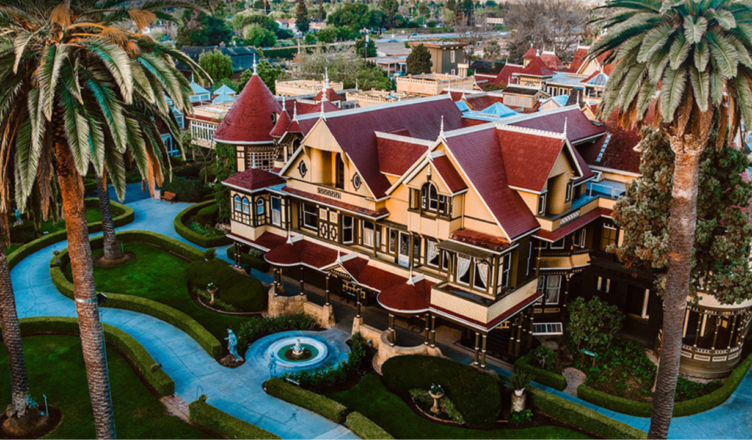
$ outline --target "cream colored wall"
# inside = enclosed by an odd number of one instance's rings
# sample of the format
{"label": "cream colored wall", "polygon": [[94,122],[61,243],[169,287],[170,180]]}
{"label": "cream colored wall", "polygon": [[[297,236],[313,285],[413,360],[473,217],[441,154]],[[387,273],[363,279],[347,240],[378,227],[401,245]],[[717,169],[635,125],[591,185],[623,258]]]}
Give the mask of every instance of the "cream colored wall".
{"label": "cream colored wall", "polygon": [[547,211],[552,214],[559,214],[568,211],[571,207],[571,199],[566,202],[566,188],[568,183],[572,183],[571,178],[575,176],[574,170],[565,152],[561,151],[551,171],[547,185],[548,194],[547,199]]}
{"label": "cream colored wall", "polygon": [[538,199],[540,195],[524,191],[516,191],[520,195],[527,206],[533,214],[537,215],[538,209]]}

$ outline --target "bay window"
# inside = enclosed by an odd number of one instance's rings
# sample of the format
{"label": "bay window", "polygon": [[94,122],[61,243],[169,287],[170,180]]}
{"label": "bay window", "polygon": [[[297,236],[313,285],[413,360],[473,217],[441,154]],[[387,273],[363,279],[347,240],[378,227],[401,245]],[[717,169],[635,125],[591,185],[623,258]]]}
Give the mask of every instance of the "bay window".
{"label": "bay window", "polygon": [[509,254],[501,255],[500,262],[498,282],[499,288],[503,289],[504,288],[509,286],[510,280],[511,259]]}
{"label": "bay window", "polygon": [[363,224],[362,238],[362,242],[364,246],[373,247],[374,245],[374,224],[370,222],[362,222]]}
{"label": "bay window", "polygon": [[343,221],[343,244],[350,244],[354,242],[354,217],[344,216],[342,217]]}
{"label": "bay window", "polygon": [[469,285],[470,281],[470,270],[471,262],[470,258],[463,256],[457,256],[457,265],[456,278],[458,283],[466,285]]}
{"label": "bay window", "polygon": [[276,226],[281,226],[281,198],[276,196],[271,196],[271,214],[272,212],[271,220],[272,224]]}
{"label": "bay window", "polygon": [[437,246],[437,242],[430,239],[426,239],[426,264],[432,267],[439,268],[439,252]]}
{"label": "bay window", "polygon": [[479,289],[486,290],[488,281],[489,267],[488,263],[482,260],[474,259],[474,264],[475,268],[473,282],[473,287]]}
{"label": "bay window", "polygon": [[315,205],[302,204],[303,212],[303,226],[309,229],[318,230],[318,209]]}

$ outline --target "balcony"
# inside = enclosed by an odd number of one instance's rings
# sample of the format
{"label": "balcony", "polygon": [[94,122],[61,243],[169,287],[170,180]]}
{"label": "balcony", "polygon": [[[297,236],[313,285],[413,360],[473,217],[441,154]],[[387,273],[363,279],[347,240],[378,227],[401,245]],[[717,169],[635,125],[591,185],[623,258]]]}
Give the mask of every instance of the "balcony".
{"label": "balcony", "polygon": [[609,180],[603,180],[599,182],[586,182],[586,193],[582,196],[586,195],[591,198],[598,197],[606,197],[612,199],[616,199],[626,191],[625,183]]}

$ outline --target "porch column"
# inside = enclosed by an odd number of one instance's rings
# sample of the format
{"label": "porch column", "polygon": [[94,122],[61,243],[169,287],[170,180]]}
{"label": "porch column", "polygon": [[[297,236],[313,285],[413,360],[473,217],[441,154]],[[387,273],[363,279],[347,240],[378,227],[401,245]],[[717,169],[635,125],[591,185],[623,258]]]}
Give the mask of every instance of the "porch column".
{"label": "porch column", "polygon": [[300,295],[305,295],[304,288],[304,267],[301,263],[300,270]]}
{"label": "porch column", "polygon": [[424,345],[429,345],[429,326],[430,314],[426,312],[425,317],[425,326]]}
{"label": "porch column", "polygon": [[727,350],[731,348],[733,341],[734,334],[736,330],[738,317],[739,317],[739,314],[735,314],[733,318],[733,321],[730,326],[729,340],[727,348]]}
{"label": "porch column", "polygon": [[486,365],[486,363],[487,333],[484,333],[482,336],[481,360],[480,367],[485,369]]}
{"label": "porch column", "polygon": [[[562,307],[564,312],[566,312],[567,308],[568,299],[568,295],[570,287],[570,281],[572,277],[575,274],[571,273],[570,273],[565,275],[565,283],[562,301],[561,300]],[[567,313],[562,313],[563,320],[567,318]]]}
{"label": "porch column", "polygon": [[361,293],[361,289],[356,289],[356,301],[357,309],[356,318],[360,318],[361,316],[362,310]]}
{"label": "porch column", "polygon": [[278,274],[279,269],[275,267],[273,269],[272,267],[273,275],[273,286],[274,296],[278,296],[279,290],[279,272]]}
{"label": "porch column", "polygon": [[509,342],[508,347],[508,354],[513,356],[514,350],[515,333],[516,329],[516,316],[513,321],[511,321],[509,326],[510,334]]}
{"label": "porch column", "polygon": [[389,315],[388,326],[388,338],[390,345],[390,346],[394,346],[396,342],[396,335],[394,327],[394,315],[390,313]]}
{"label": "porch column", "polygon": [[530,316],[529,321],[529,330],[528,335],[527,346],[530,347],[532,346],[533,337],[534,319],[535,314],[534,309],[535,308],[531,307],[529,309]]}
{"label": "porch column", "polygon": [[714,335],[712,344],[711,349],[715,351],[719,330],[719,329],[721,322],[721,317],[717,315],[713,318],[715,318],[716,322]]}
{"label": "porch column", "polygon": [[478,367],[479,363],[480,340],[480,336],[479,332],[475,332],[475,347],[473,365]]}
{"label": "porch column", "polygon": [[521,317],[518,321],[517,334],[515,348],[515,356],[519,356],[520,350],[520,343],[523,330],[524,319],[525,318]]}
{"label": "porch column", "polygon": [[430,344],[433,349],[435,346],[436,340],[435,323],[436,319],[435,315],[431,315],[431,340]]}
{"label": "porch column", "polygon": [[325,305],[328,306],[330,305],[330,276],[327,272],[325,283]]}
{"label": "porch column", "polygon": [[693,347],[697,348],[698,343],[702,327],[703,318],[704,314],[702,310],[698,309],[698,322],[697,326],[695,339]]}

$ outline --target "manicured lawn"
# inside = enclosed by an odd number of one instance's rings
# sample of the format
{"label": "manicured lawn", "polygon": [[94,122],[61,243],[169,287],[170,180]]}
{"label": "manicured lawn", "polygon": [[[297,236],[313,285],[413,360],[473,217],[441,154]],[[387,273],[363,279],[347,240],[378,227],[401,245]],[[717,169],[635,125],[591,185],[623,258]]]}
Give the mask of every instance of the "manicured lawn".
{"label": "manicured lawn", "polygon": [[[97,290],[107,292],[135,295],[147,298],[170,306],[185,313],[197,321],[221,341],[227,336],[227,329],[232,328],[235,332],[239,331],[241,323],[248,319],[243,317],[224,315],[199,307],[190,297],[187,286],[186,269],[190,263],[153,245],[141,243],[125,243],[125,250],[136,254],[136,259],[122,266],[111,268],[95,267],[94,273]],[[67,278],[71,281],[70,264],[65,270]],[[101,255],[104,251],[100,249],[92,252],[94,257]]]}
{"label": "manicured lawn", "polygon": [[[94,438],[93,418],[82,355],[80,339],[73,336],[45,336],[30,336],[23,339],[26,364],[32,393],[37,402],[44,406],[43,394],[47,395],[49,404],[63,410],[62,424],[46,438]],[[116,350],[108,348],[107,353],[117,432],[119,438],[211,438],[208,434],[167,413],[165,408],[140,380],[125,359]],[[3,409],[10,400],[9,370],[5,350],[0,350],[0,405]]]}
{"label": "manicured lawn", "polygon": [[330,394],[329,397],[343,404],[352,410],[360,412],[380,426],[396,438],[486,439],[576,439],[589,438],[582,433],[565,428],[551,426],[511,429],[475,430],[446,425],[430,421],[414,413],[412,409],[400,398],[386,389],[383,384],[380,377],[374,374],[368,374],[354,387],[346,391]]}
{"label": "manicured lawn", "polygon": [[[55,224],[52,220],[48,220],[41,223],[38,233],[40,234],[57,232],[65,229],[65,221],[62,220]],[[101,211],[97,208],[88,208],[86,212],[87,219],[87,223],[100,222],[101,220]],[[25,243],[13,243],[6,247],[6,254],[9,254],[23,245]]]}

